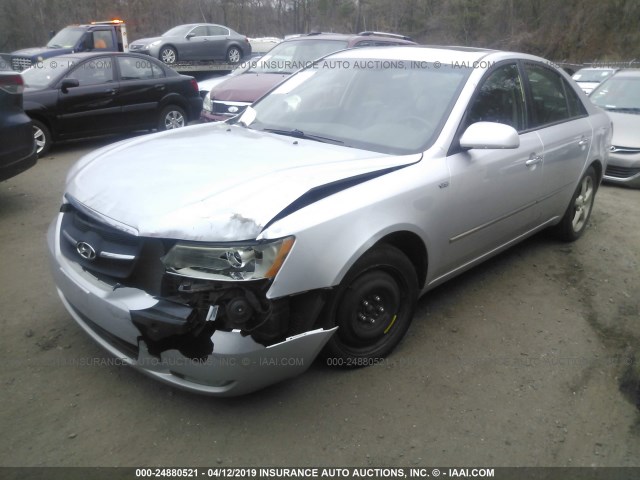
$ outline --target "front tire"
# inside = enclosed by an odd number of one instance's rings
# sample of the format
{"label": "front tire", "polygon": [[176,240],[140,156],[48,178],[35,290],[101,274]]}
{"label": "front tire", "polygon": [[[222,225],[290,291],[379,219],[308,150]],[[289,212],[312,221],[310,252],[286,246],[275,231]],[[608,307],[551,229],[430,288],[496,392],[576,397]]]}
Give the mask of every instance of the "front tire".
{"label": "front tire", "polygon": [[185,110],[180,107],[175,105],[169,105],[162,110],[159,117],[158,128],[159,131],[169,130],[184,127],[187,123]]}
{"label": "front tire", "polygon": [[169,46],[165,46],[160,50],[159,55],[159,59],[163,62],[168,65],[172,65],[176,63],[178,57],[177,52],[174,48]]}
{"label": "front tire", "polygon": [[36,145],[36,151],[39,158],[44,157],[49,151],[51,147],[52,141],[51,134],[49,129],[46,125],[41,122],[37,120],[32,119],[34,138]]}
{"label": "front tire", "polygon": [[339,327],[326,346],[324,352],[328,364],[343,367],[357,367],[371,365],[391,352],[399,343],[408,329],[413,316],[417,299],[418,287],[415,269],[407,257],[398,249],[390,245],[380,245],[368,251],[355,263],[333,295],[325,312],[325,328]]}
{"label": "front tire", "polygon": [[598,185],[597,180],[597,175],[593,166],[590,166],[585,173],[579,183],[562,220],[556,227],[556,233],[559,238],[564,241],[571,242],[576,240],[581,237],[586,229],[591,213]]}

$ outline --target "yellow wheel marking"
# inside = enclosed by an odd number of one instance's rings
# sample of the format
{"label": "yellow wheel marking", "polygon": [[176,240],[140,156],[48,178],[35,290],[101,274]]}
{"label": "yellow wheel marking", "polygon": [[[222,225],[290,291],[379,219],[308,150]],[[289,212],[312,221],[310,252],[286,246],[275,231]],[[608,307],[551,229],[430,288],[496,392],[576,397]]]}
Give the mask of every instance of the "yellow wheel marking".
{"label": "yellow wheel marking", "polygon": [[397,315],[394,315],[392,320],[388,326],[384,331],[383,333],[385,334],[389,333],[388,332],[392,327],[395,321],[396,321]]}

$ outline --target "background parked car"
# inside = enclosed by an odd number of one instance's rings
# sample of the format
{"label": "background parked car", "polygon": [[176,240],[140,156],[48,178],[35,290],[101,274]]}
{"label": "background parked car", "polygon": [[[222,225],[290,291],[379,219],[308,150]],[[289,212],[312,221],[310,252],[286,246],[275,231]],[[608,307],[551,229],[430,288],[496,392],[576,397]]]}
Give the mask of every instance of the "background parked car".
{"label": "background parked car", "polygon": [[204,24],[189,24],[176,26],[166,32],[162,36],[158,37],[140,39],[130,43],[129,48],[130,52],[142,53],[150,55],[161,60],[165,63],[170,65],[180,61],[221,60],[233,64],[239,63],[245,57],[251,56],[251,47],[248,38],[225,26],[220,25]]}
{"label": "background parked car", "polygon": [[249,105],[296,71],[306,66],[315,60],[335,51],[350,48],[371,46],[409,45],[416,44],[409,37],[379,32],[362,32],[358,34],[336,34],[314,33],[287,38],[272,49],[259,60],[252,63],[251,68],[242,74],[216,85],[204,102],[201,118],[204,121],[218,121],[230,118],[242,112]]}
{"label": "background parked car", "polygon": [[52,143],[59,140],[145,129],[167,130],[184,126],[190,121],[197,119],[202,105],[195,79],[177,73],[157,60],[143,55],[120,53],[79,53],[54,58],[23,72],[26,89],[24,95],[24,108],[33,121],[33,126],[39,155],[46,154]]}
{"label": "background parked car", "polygon": [[23,109],[23,92],[24,88],[22,76],[18,73],[10,69],[10,64],[0,60],[0,180],[4,180],[14,176],[35,165],[37,161],[37,155],[32,130],[31,121]]}
{"label": "background parked car", "polygon": [[605,181],[631,187],[640,188],[640,69],[621,70],[593,90],[590,97],[593,103],[607,110],[613,123],[613,133],[612,144],[609,159],[604,178]]}
{"label": "background parked car", "polygon": [[587,95],[591,93],[593,89],[612,75],[618,70],[614,68],[607,68],[603,67],[601,68],[583,68],[574,73],[572,77],[578,84],[580,87]]}

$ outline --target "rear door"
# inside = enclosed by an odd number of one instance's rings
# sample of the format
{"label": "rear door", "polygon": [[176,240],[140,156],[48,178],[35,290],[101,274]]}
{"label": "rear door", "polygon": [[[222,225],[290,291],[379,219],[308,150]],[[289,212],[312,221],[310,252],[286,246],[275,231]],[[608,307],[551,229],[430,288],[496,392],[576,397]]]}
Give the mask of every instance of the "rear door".
{"label": "rear door", "polygon": [[162,99],[167,93],[167,85],[164,70],[151,60],[127,55],[117,55],[115,58],[119,80],[120,89],[117,100],[123,115],[123,125],[140,128],[145,127],[150,128],[156,126],[159,106]]}
{"label": "rear door", "polygon": [[106,133],[117,129],[121,121],[121,110],[117,99],[119,86],[114,73],[113,60],[111,56],[101,56],[84,61],[75,66],[71,70],[63,79],[77,79],[80,86],[69,88],[65,93],[58,82],[58,98],[56,115],[58,122],[58,133],[63,136],[84,136],[92,134]]}
{"label": "rear door", "polygon": [[565,79],[556,71],[543,64],[532,62],[524,62],[524,69],[530,92],[530,124],[539,136],[544,146],[544,158],[541,200],[541,212],[546,217],[558,211],[558,207],[566,207],[576,185],[577,180],[587,160],[593,135],[587,112],[578,96]]}
{"label": "rear door", "polygon": [[230,33],[229,30],[221,26],[211,25],[207,26],[208,32],[208,36],[207,55],[206,59],[224,59],[226,56],[226,52]]}

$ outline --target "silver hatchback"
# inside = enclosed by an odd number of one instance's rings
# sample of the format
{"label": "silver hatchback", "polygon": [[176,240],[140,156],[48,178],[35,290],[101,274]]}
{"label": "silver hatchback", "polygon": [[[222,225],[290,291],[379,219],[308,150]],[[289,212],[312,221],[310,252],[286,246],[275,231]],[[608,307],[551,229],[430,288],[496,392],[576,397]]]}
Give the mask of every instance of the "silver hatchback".
{"label": "silver hatchback", "polygon": [[385,47],[348,50],[325,57],[289,78],[235,119],[222,123],[201,125],[132,139],[97,150],[81,159],[69,173],[63,204],[49,231],[48,241],[55,280],[62,302],[79,325],[107,351],[158,380],[196,392],[222,396],[243,394],[303,372],[321,352],[332,366],[355,367],[375,364],[399,343],[410,326],[418,296],[542,229],[552,226],[563,240],[572,241],[583,235],[606,166],[612,127],[606,113],[589,103],[567,75],[544,60],[530,55],[464,48]]}

